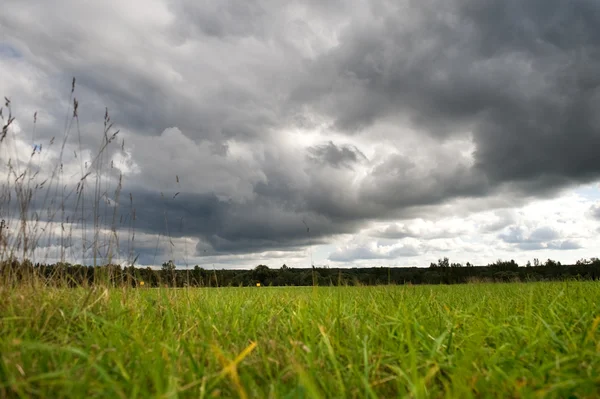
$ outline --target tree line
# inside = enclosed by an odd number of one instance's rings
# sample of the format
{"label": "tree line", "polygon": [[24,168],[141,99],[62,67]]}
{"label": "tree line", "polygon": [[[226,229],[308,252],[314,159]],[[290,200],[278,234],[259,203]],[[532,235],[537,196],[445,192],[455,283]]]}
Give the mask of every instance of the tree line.
{"label": "tree line", "polygon": [[71,287],[101,284],[116,286],[130,285],[134,287],[215,287],[238,286],[301,286],[324,285],[329,286],[403,284],[458,284],[476,282],[514,282],[570,280],[600,280],[600,260],[596,258],[580,260],[571,265],[565,265],[550,259],[542,263],[537,258],[523,266],[513,261],[499,261],[485,266],[474,266],[470,264],[451,263],[448,258],[444,258],[426,268],[410,267],[330,268],[329,267],[291,268],[284,265],[278,268],[270,268],[265,265],[260,265],[250,270],[206,269],[197,265],[192,268],[179,268],[171,261],[164,262],[160,270],[144,267],[109,265],[95,267],[76,264],[58,263],[49,265],[29,262],[5,261],[0,263],[0,275],[4,277],[2,282],[21,283],[32,277],[51,283],[58,282]]}

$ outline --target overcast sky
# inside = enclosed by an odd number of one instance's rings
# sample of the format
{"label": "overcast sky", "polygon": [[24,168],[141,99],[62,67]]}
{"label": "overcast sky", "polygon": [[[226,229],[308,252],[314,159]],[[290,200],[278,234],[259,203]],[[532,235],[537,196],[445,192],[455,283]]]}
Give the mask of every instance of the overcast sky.
{"label": "overcast sky", "polygon": [[[2,160],[30,157],[34,143],[43,145],[33,164],[42,172],[59,158],[60,143],[49,144],[52,137],[63,138],[72,80],[75,76],[81,139],[73,127],[63,151],[64,182],[75,186],[100,145],[105,106],[120,134],[108,151],[113,167],[104,168],[108,199],[119,203],[122,216],[130,213],[130,192],[136,212],[134,251],[141,265],[159,264],[171,258],[179,265],[245,269],[256,265],[308,267],[312,259],[317,266],[424,266],[446,255],[452,261],[486,264],[500,258],[524,263],[535,258],[568,262],[600,255],[600,3],[596,0],[370,0],[242,1],[152,0],[4,0],[0,11],[0,94],[10,98],[17,121],[0,153]],[[129,251],[130,224],[120,223],[121,252]],[[123,174],[121,201],[114,198],[117,175]],[[40,242],[40,251],[56,251],[56,242]],[[33,115],[37,110],[37,126],[33,131]]]}

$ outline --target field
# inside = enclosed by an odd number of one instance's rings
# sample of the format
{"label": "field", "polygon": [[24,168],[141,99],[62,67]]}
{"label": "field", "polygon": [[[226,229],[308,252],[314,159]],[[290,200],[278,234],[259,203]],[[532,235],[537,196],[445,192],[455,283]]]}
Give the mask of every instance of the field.
{"label": "field", "polygon": [[0,397],[107,397],[113,398],[238,397],[277,398],[325,397],[460,397],[599,397],[600,388],[600,284],[591,282],[550,283],[480,284],[445,286],[422,286],[170,289],[40,289],[30,288],[0,289]]}

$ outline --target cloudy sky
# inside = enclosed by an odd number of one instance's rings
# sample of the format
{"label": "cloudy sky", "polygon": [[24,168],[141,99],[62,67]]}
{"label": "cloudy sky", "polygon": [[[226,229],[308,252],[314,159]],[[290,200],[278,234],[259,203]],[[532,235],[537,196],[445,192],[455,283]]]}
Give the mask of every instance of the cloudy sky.
{"label": "cloudy sky", "polygon": [[[72,190],[89,170],[85,198],[93,197],[96,171],[105,190],[101,224],[110,229],[114,203],[118,203],[119,258],[137,254],[139,265],[154,265],[171,258],[178,264],[242,269],[258,265],[304,267],[314,264],[346,267],[365,266],[425,266],[445,255],[452,261],[486,264],[500,258],[524,263],[535,258],[568,262],[600,255],[600,3],[596,0],[379,0],[283,1],[109,0],[4,0],[0,17],[0,94],[10,98],[16,120],[0,150],[4,176],[8,159],[26,162],[43,177],[63,163],[58,186]],[[80,221],[72,224],[71,248],[78,248],[94,235],[92,207],[84,207]],[[100,164],[95,157],[101,145],[105,106],[118,133]],[[69,126],[71,82],[75,76],[79,123]],[[56,254],[61,242],[41,239],[38,253]],[[71,250],[71,256],[89,261],[90,251]],[[15,213],[5,208],[3,216],[15,230]],[[119,174],[123,176],[120,198],[115,195]],[[48,206],[33,203],[30,213]],[[131,208],[136,212],[135,226],[131,227]],[[43,147],[31,158],[35,143]]]}

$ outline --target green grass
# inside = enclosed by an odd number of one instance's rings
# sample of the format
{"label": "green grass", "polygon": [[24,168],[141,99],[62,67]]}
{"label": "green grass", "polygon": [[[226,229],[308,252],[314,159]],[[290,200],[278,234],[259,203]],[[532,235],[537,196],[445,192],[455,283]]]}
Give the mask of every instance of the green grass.
{"label": "green grass", "polygon": [[30,288],[0,289],[0,397],[108,397],[112,398],[183,397],[248,397],[271,398],[334,397],[570,397],[598,397],[600,393],[600,284],[591,282],[492,285],[351,287],[174,289],[34,289]]}

